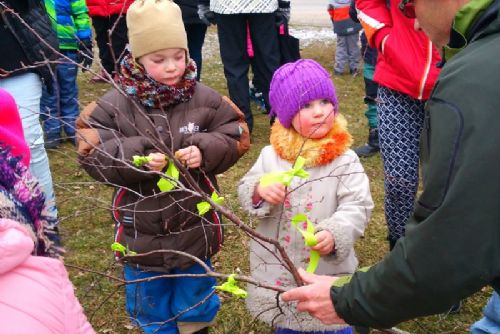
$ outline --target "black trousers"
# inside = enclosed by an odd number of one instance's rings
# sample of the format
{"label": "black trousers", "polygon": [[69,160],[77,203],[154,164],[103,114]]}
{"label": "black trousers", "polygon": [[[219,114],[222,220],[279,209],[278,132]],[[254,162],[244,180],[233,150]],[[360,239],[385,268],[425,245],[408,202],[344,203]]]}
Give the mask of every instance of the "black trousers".
{"label": "black trousers", "polygon": [[[96,35],[96,42],[99,49],[99,56],[103,67],[109,74],[115,72],[115,65],[120,58],[128,42],[127,28],[126,24],[125,15],[114,14],[110,16],[92,16],[92,22]],[[111,39],[109,33],[111,30]]]}
{"label": "black trousers", "polygon": [[278,41],[278,32],[275,23],[275,17],[274,13],[259,13],[257,14],[231,14],[227,15],[217,14],[216,18],[220,48],[220,52],[229,93],[231,100],[243,111],[250,130],[251,132],[253,128],[253,118],[250,105],[248,75],[250,59],[247,53],[247,32],[246,28],[247,22],[249,23],[251,39],[254,51],[254,57],[259,69],[259,85],[262,90],[267,105],[268,103],[269,85],[273,74],[280,64],[280,55]]}
{"label": "black trousers", "polygon": [[195,62],[197,67],[197,80],[199,81],[201,76],[202,66],[202,48],[207,30],[207,26],[204,24],[184,24],[187,35],[188,44],[188,48],[190,56]]}

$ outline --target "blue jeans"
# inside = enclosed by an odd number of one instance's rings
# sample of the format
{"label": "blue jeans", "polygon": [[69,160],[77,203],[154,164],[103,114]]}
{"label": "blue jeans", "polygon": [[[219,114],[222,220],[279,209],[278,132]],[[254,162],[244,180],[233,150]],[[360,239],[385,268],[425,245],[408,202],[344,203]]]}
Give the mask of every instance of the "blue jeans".
{"label": "blue jeans", "polygon": [[[194,278],[184,277],[164,278],[133,284],[126,284],[126,307],[130,317],[146,334],[179,334],[177,323],[211,322],[219,311],[220,301],[215,293],[198,306],[192,309],[189,308],[199,303],[213,291],[216,280],[210,277]],[[124,277],[128,281],[165,275],[166,273],[144,271],[129,265],[124,265]],[[195,274],[206,273],[199,264],[195,264],[185,270],[173,269],[169,274]],[[205,261],[210,266],[210,260]]]}
{"label": "blue jeans", "polygon": [[500,333],[500,297],[498,293],[494,292],[484,309],[484,317],[480,320],[473,324],[471,328],[471,334],[491,334]]}
{"label": "blue jeans", "polygon": [[57,209],[55,203],[55,198],[48,157],[44,145],[43,131],[39,121],[40,107],[40,102],[42,91],[42,84],[38,75],[33,73],[27,73],[0,79],[0,87],[9,92],[14,98],[18,107],[21,118],[25,139],[29,146],[31,151],[30,170],[33,175],[38,179],[48,201],[48,210],[47,214],[57,219]]}
{"label": "blue jeans", "polygon": [[78,54],[74,51],[62,51],[63,54],[73,61],[66,60],[56,66],[56,76],[53,82],[53,94],[49,94],[44,86],[43,88],[40,118],[43,123],[43,128],[47,142],[58,141],[61,139],[61,130],[64,129],[65,135],[74,142],[75,132],[75,122],[79,114],[77,78],[78,68],[76,64],[78,60]]}

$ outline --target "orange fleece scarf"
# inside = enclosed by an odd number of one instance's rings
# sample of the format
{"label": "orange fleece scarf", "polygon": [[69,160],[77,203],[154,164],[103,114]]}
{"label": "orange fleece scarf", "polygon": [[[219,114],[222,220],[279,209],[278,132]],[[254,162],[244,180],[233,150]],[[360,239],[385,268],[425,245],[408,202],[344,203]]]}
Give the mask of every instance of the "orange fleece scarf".
{"label": "orange fleece scarf", "polygon": [[293,127],[287,128],[283,127],[280,122],[276,119],[271,129],[270,142],[276,152],[280,158],[293,163],[300,154],[306,161],[304,167],[312,167],[324,165],[329,163],[349,149],[352,143],[352,137],[347,128],[347,122],[343,116],[339,114],[334,118],[334,125],[330,131],[325,137],[317,139],[306,138],[299,134]]}

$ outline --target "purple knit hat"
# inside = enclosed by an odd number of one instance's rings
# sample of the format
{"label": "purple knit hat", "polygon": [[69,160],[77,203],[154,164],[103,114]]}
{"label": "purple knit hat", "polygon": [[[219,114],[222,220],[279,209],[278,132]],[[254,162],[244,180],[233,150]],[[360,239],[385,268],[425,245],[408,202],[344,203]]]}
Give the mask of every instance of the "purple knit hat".
{"label": "purple knit hat", "polygon": [[337,97],[335,92],[335,88],[328,72],[318,63],[311,59],[301,59],[295,62],[285,64],[275,71],[270,85],[269,98],[271,109],[270,116],[275,115],[285,128],[289,128],[293,118],[305,104],[317,99],[327,99],[333,104],[335,112],[337,111]]}

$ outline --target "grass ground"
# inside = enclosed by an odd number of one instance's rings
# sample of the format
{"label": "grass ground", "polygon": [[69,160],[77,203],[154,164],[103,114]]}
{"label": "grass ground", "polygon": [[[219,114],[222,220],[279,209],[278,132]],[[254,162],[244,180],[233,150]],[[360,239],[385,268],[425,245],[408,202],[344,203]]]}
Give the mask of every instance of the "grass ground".
{"label": "grass ground", "polygon": [[[121,270],[114,262],[109,248],[112,241],[113,225],[108,208],[112,189],[93,182],[77,164],[75,153],[68,143],[63,148],[49,152],[61,219],[61,230],[67,250],[66,262],[79,297],[92,324],[98,333],[140,333],[128,323],[123,302],[123,289],[113,280],[106,276],[121,277]],[[383,214],[383,173],[379,155],[361,161],[370,179],[375,208],[371,221],[364,237],[355,246],[362,265],[374,264],[388,252],[385,221]],[[467,333],[471,323],[480,317],[481,309],[491,291],[487,289],[465,300],[461,313],[457,315],[443,315],[424,318],[400,324],[400,328],[412,333]],[[364,115],[362,76],[354,77],[347,75],[333,78],[340,101],[340,110],[349,122],[349,128],[355,139],[354,147],[365,142],[367,135],[367,127]],[[236,196],[236,184],[254,162],[262,147],[268,143],[269,133],[268,118],[254,107],[255,121],[252,148],[237,164],[219,178],[222,191],[227,200],[226,204],[242,217],[246,218],[239,208]],[[222,295],[222,308],[210,333],[223,334],[269,333],[269,328],[255,321],[246,313],[243,301]],[[248,273],[248,240],[243,233],[229,224],[226,228],[226,242],[214,261],[215,268],[222,272],[229,273],[239,270]],[[210,29],[205,43],[204,52],[203,82],[223,94],[227,94],[221,62],[218,53],[215,30]],[[331,72],[333,67],[334,42],[332,38],[302,41],[302,57],[315,59]],[[106,84],[91,84],[88,80],[92,74],[86,73],[79,77],[81,105],[85,105],[105,93],[110,87]]]}

